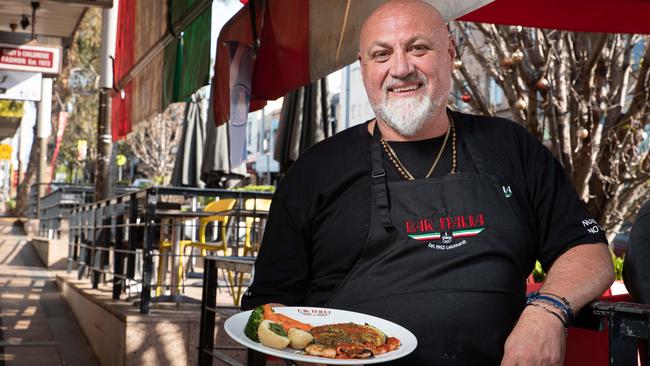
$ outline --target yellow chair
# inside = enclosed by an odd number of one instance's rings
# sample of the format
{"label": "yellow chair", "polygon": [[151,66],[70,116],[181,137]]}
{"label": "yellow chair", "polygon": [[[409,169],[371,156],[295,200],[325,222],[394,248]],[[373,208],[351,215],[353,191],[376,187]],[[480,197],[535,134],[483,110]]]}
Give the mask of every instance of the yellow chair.
{"label": "yellow chair", "polygon": [[[216,215],[212,216],[199,218],[198,237],[198,242],[187,240],[180,240],[180,253],[178,273],[178,289],[180,293],[182,279],[184,274],[184,255],[186,247],[200,248],[202,257],[208,254],[206,252],[222,251],[223,255],[227,255],[228,242],[227,227],[229,220],[229,215]],[[160,257],[158,272],[156,291],[156,296],[160,295],[162,290],[162,286],[161,282],[164,276],[166,265],[165,257],[172,247],[171,241],[167,240],[162,240],[159,247]],[[221,199],[208,204],[203,210],[207,212],[220,212],[232,210],[236,203],[236,199]],[[206,239],[206,227],[213,222],[221,223],[221,237],[223,239],[219,242],[208,242]],[[232,282],[232,275],[229,275]]]}
{"label": "yellow chair", "polygon": [[[259,248],[259,242],[253,243],[252,233],[254,229],[260,229],[259,227],[255,228],[255,226],[260,224],[261,221],[259,217],[251,217],[245,217],[246,228],[245,229],[245,236],[243,252],[243,256],[254,256]],[[266,212],[270,211],[271,199],[249,199],[244,202],[244,209],[246,210],[262,212]],[[244,274],[239,272],[238,280],[236,284],[231,282],[231,288],[233,295],[234,304],[238,305],[242,295],[243,290]],[[229,272],[229,278],[231,278],[231,274]],[[257,240],[262,239],[258,237]]]}
{"label": "yellow chair", "polygon": [[[259,243],[252,243],[252,233],[255,224],[259,225],[261,219],[254,217],[246,217],[245,221],[246,223],[245,242],[243,256],[249,255],[253,256],[257,251]],[[244,206],[246,210],[252,210],[269,213],[271,203],[271,199],[249,199],[245,201]],[[259,227],[256,229],[260,229]]]}
{"label": "yellow chair", "polygon": [[[230,216],[221,214],[223,215],[218,215],[200,218],[198,232],[198,242],[193,242],[189,241],[184,245],[201,249],[201,255],[205,256],[208,251],[223,251],[223,255],[227,255],[228,243],[227,228]],[[236,203],[236,199],[221,199],[221,200],[210,202],[203,210],[207,212],[220,212],[232,210]],[[213,222],[217,222],[221,224],[221,242],[208,242],[206,239],[206,227]]]}

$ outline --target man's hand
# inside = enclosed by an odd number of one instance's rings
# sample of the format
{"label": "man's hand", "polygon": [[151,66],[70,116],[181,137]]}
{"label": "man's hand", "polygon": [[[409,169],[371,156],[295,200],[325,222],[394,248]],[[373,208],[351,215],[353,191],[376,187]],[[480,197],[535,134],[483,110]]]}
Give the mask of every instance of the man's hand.
{"label": "man's hand", "polygon": [[500,366],[533,366],[537,365],[541,366],[558,365],[563,365],[565,347],[565,330],[561,321],[551,314],[542,309],[531,306],[527,306],[521,315],[516,325],[507,339],[504,348],[504,356]]}

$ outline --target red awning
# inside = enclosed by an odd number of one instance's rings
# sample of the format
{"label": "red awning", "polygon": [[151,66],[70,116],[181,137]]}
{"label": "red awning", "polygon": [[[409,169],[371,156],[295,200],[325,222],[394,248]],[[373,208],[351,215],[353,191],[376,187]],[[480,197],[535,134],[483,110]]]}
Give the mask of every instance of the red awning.
{"label": "red awning", "polygon": [[542,0],[532,1],[510,0],[497,0],[459,19],[467,21],[544,28],[548,28],[587,32],[624,33],[650,33],[650,0]]}

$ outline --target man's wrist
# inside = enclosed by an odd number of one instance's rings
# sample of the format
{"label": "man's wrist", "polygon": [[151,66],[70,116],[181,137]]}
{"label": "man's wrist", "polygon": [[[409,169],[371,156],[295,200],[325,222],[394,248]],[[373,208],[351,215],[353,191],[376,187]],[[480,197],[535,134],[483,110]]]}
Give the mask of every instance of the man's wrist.
{"label": "man's wrist", "polygon": [[567,329],[573,322],[574,314],[571,306],[568,300],[564,297],[549,293],[534,292],[528,295],[526,303],[529,306],[535,306],[546,310],[551,311],[561,317],[560,319]]}
{"label": "man's wrist", "polygon": [[568,333],[568,328],[566,327],[562,317],[556,309],[548,308],[543,308],[542,306],[528,305],[524,310],[521,316],[522,318],[535,319],[534,321],[539,325],[543,325],[557,330],[566,336]]}

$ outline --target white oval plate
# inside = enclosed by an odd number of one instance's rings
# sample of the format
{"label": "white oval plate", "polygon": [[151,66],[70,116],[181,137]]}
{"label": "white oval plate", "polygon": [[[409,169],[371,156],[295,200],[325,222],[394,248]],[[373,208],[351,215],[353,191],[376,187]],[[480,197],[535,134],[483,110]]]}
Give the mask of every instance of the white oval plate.
{"label": "white oval plate", "polygon": [[359,324],[367,323],[380,329],[389,337],[395,337],[400,340],[401,346],[395,350],[377,356],[364,359],[335,359],[306,355],[301,352],[288,347],[283,350],[272,349],[249,339],[244,333],[244,329],[252,310],[239,313],[228,318],[224,325],[226,333],[237,342],[251,349],[270,355],[286,359],[311,363],[325,363],[329,365],[352,365],[382,363],[403,357],[411,353],[417,347],[417,339],[409,330],[395,323],[376,317],[360,313],[336,309],[313,307],[276,307],[273,311],[289,316],[295,320],[315,326],[330,324],[353,322]]}

